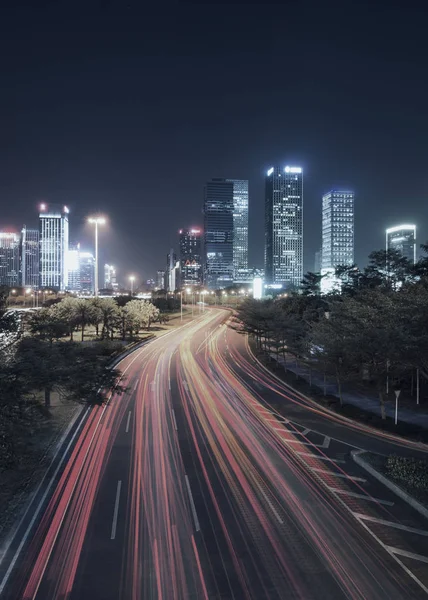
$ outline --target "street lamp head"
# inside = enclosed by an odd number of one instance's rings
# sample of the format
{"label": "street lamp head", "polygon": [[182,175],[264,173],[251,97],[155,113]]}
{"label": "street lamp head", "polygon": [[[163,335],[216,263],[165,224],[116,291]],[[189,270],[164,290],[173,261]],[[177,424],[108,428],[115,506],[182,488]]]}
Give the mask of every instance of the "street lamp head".
{"label": "street lamp head", "polygon": [[131,282],[135,281],[135,276],[132,275],[129,277],[130,281],[133,281]]}
{"label": "street lamp head", "polygon": [[94,224],[102,225],[106,223],[106,219],[103,217],[91,217],[87,219],[89,223]]}
{"label": "street lamp head", "polygon": [[191,289],[190,288],[186,288],[186,292],[188,295],[191,291]]}

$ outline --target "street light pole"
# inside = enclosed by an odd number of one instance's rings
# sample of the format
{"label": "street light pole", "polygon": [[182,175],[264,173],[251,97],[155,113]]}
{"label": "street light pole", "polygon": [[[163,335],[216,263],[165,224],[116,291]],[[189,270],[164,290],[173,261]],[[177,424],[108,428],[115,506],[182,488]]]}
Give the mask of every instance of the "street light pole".
{"label": "street light pole", "polygon": [[181,289],[180,294],[180,320],[182,323],[183,317],[183,292]]}
{"label": "street light pole", "polygon": [[401,389],[396,389],[394,390],[396,399],[395,412],[395,425],[397,425],[398,419],[398,399],[400,395],[401,391]]}
{"label": "street light pole", "polygon": [[134,286],[135,276],[131,276],[129,277],[131,284],[131,296],[133,296]]}
{"label": "street light pole", "polygon": [[95,273],[94,290],[94,294],[97,298],[99,289],[98,284],[99,282],[98,277],[98,225],[105,224],[105,218],[101,217],[88,218],[88,222],[95,225]]}

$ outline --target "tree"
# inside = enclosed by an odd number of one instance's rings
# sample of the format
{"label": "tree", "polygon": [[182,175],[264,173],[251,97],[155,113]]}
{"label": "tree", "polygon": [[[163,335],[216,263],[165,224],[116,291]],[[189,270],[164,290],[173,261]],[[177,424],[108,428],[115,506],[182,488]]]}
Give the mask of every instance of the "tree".
{"label": "tree", "polygon": [[113,298],[99,298],[97,302],[97,307],[100,312],[100,322],[102,325],[101,339],[105,339],[110,337],[113,338],[114,332],[117,327],[120,326],[120,313],[117,304]]}
{"label": "tree", "polygon": [[366,368],[377,390],[379,398],[382,418],[386,418],[384,393],[386,377],[397,378],[401,375],[407,366],[403,358],[407,344],[407,334],[404,316],[398,309],[397,293],[386,289],[370,289],[356,296],[345,298],[333,309],[330,315],[334,314],[334,310],[340,311],[340,317],[344,333],[344,339],[342,348],[345,353],[344,360],[353,362],[361,374]]}
{"label": "tree", "polygon": [[78,310],[78,305],[79,301],[77,298],[65,297],[59,302],[52,305],[48,308],[53,319],[63,323],[68,330],[71,342],[73,339],[73,333],[79,323]]}
{"label": "tree", "polygon": [[54,312],[52,308],[42,308],[31,315],[29,322],[29,327],[32,334],[41,340],[48,340],[52,345],[52,342],[68,334],[70,329],[69,325],[64,321],[63,317],[56,312]]}
{"label": "tree", "polygon": [[382,250],[372,252],[369,256],[369,264],[364,270],[360,281],[363,287],[372,289],[381,286],[395,290],[399,288],[404,282],[413,280],[414,276],[414,268],[407,258],[402,256],[401,253],[394,249]]}
{"label": "tree", "polygon": [[320,295],[321,291],[321,281],[324,276],[319,273],[309,272],[305,273],[301,282],[301,294],[308,296]]}
{"label": "tree", "polygon": [[28,393],[40,390],[44,393],[45,407],[49,409],[51,402],[51,393],[55,391],[68,398],[82,402],[102,402],[98,392],[100,388],[108,388],[117,383],[118,371],[107,369],[108,357],[99,357],[97,348],[85,347],[74,342],[53,345],[47,341],[35,338],[23,338],[19,344],[11,372],[15,379],[20,385],[23,392]]}

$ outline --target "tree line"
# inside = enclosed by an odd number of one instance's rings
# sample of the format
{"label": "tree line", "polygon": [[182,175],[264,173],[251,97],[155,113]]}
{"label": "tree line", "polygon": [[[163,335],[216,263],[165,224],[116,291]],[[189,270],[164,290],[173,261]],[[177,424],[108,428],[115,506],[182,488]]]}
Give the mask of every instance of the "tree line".
{"label": "tree line", "polygon": [[387,377],[393,386],[400,387],[403,380],[415,369],[428,380],[428,245],[422,245],[424,255],[415,266],[395,251],[377,251],[370,254],[368,265],[362,271],[355,266],[338,267],[335,274],[341,281],[341,290],[325,295],[320,294],[321,274],[311,273],[305,274],[300,291],[275,299],[257,300],[249,299],[243,302],[238,311],[242,330],[253,335],[259,347],[265,350],[292,356],[298,361],[302,360],[323,373],[335,377],[342,403],[342,386],[345,381],[370,380],[377,390],[383,419],[385,419],[385,384]]}
{"label": "tree line", "polygon": [[[152,323],[159,318],[159,310],[149,302],[138,300],[122,301],[111,298],[80,299],[68,297],[58,302],[30,313],[27,324],[27,334],[22,336],[17,343],[0,348],[0,470],[13,466],[19,458],[23,439],[48,418],[52,395],[55,391],[59,397],[82,403],[103,403],[104,391],[113,387],[123,390],[118,371],[109,367],[112,352],[118,349],[119,342],[111,342],[116,333],[122,338],[136,336],[142,328],[149,329]],[[7,289],[0,288],[0,335],[12,331],[17,327],[16,314],[7,311]],[[84,340],[89,325],[94,327],[99,340],[96,344],[83,344],[75,340],[76,332],[80,333],[80,339]]]}

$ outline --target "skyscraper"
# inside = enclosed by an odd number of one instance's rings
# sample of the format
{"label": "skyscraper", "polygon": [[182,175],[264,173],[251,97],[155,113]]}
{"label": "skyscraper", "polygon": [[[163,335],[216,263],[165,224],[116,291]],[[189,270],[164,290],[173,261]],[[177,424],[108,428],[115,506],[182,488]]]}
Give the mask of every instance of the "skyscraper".
{"label": "skyscraper", "polygon": [[80,286],[81,292],[88,294],[94,294],[95,290],[95,259],[93,254],[89,252],[80,252]]}
{"label": "skyscraper", "polygon": [[157,270],[157,281],[156,286],[158,290],[166,289],[165,288],[165,270]]}
{"label": "skyscraper", "polygon": [[266,178],[265,209],[265,276],[267,284],[281,284],[299,286],[303,276],[303,175],[301,167],[292,166],[272,167],[268,170]]}
{"label": "skyscraper", "polygon": [[179,234],[180,259],[181,273],[181,286],[198,285],[202,285],[202,233],[200,229],[194,228],[190,229],[180,229]]}
{"label": "skyscraper", "polygon": [[398,251],[403,256],[409,260],[411,264],[416,264],[416,225],[403,224],[386,229],[386,251],[393,249]]}
{"label": "skyscraper", "polygon": [[165,274],[165,282],[166,284],[165,289],[169,292],[175,292],[180,286],[180,263],[177,259],[177,256],[173,249],[171,249],[167,256],[167,264]]}
{"label": "skyscraper", "polygon": [[332,190],[322,196],[322,236],[321,269],[334,269],[338,266],[350,266],[354,264],[354,192],[341,190]]}
{"label": "skyscraper", "polygon": [[233,256],[234,282],[245,281],[248,277],[248,215],[249,207],[248,180],[243,180],[227,179],[226,181],[233,183]]}
{"label": "skyscraper", "polygon": [[48,205],[44,203],[40,205],[39,225],[40,245],[40,285],[43,289],[45,287],[54,288],[63,291],[68,287],[68,263],[69,226],[68,217],[69,211],[66,206]]}
{"label": "skyscraper", "polygon": [[205,259],[205,284],[212,289],[225,288],[233,283],[233,258],[234,226],[234,185],[232,181],[223,179],[213,179],[206,184],[204,192],[204,217]]}
{"label": "skyscraper", "polygon": [[39,231],[36,229],[28,229],[24,224],[21,234],[21,246],[20,250],[21,260],[20,274],[21,284],[24,287],[30,287],[36,290],[39,286],[40,276],[40,271],[39,256],[40,252],[39,237]]}
{"label": "skyscraper", "polygon": [[81,292],[80,271],[80,244],[78,243],[76,244],[69,244],[68,261],[68,289],[75,292]]}
{"label": "skyscraper", "polygon": [[104,288],[107,289],[117,289],[118,287],[116,275],[116,270],[114,266],[113,265],[105,264],[104,267]]}
{"label": "skyscraper", "polygon": [[20,236],[16,233],[8,232],[0,232],[0,285],[11,286],[17,286],[19,282],[19,271],[20,267],[19,262]]}

